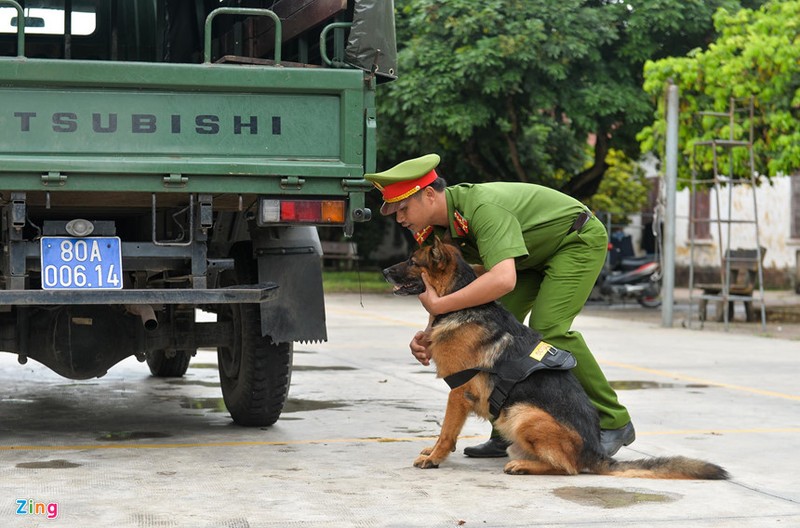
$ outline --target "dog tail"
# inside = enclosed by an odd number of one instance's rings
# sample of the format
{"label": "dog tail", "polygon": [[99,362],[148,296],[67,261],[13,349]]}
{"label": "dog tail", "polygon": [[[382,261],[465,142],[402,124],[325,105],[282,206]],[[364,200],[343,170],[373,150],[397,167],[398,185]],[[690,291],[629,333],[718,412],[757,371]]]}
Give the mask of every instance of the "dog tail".
{"label": "dog tail", "polygon": [[725,480],[729,478],[727,471],[718,465],[700,460],[679,456],[675,457],[661,457],[649,459],[641,459],[630,461],[617,461],[613,459],[606,459],[598,463],[596,467],[592,468],[592,472],[603,475],[634,478],[670,479]]}

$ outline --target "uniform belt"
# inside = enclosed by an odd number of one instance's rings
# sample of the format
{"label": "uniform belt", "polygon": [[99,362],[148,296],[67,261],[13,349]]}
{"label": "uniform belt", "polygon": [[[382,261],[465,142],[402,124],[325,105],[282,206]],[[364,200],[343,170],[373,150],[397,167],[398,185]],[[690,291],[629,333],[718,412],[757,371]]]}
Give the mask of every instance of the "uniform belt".
{"label": "uniform belt", "polygon": [[584,226],[593,216],[591,212],[585,211],[580,213],[573,224],[567,232],[567,236],[568,235],[574,232],[580,232]]}

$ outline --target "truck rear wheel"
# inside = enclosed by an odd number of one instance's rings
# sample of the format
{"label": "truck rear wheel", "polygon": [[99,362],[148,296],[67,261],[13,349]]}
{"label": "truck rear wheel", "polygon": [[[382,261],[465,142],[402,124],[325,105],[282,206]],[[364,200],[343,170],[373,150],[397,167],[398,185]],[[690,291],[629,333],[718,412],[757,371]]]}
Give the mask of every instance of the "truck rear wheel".
{"label": "truck rear wheel", "polygon": [[168,357],[166,351],[159,350],[148,354],[146,361],[150,370],[152,375],[156,377],[181,377],[187,372],[192,353],[185,351],[176,351],[174,357]]}
{"label": "truck rear wheel", "polygon": [[218,315],[218,321],[230,320],[233,324],[233,346],[218,348],[218,365],[223,399],[235,423],[245,426],[268,426],[274,424],[278,419],[286,401],[290,384],[293,349],[292,343],[272,343],[271,336],[261,336],[260,307],[256,304],[233,304],[223,306]]}

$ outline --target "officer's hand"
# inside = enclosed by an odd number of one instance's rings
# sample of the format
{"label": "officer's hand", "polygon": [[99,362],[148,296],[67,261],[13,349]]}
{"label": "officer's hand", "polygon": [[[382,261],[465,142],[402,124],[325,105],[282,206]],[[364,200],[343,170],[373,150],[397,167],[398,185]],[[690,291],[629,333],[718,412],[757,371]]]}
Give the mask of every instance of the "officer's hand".
{"label": "officer's hand", "polygon": [[430,363],[431,354],[428,350],[428,346],[430,343],[426,332],[420,331],[417,332],[409,345],[413,356],[423,365],[428,366]]}

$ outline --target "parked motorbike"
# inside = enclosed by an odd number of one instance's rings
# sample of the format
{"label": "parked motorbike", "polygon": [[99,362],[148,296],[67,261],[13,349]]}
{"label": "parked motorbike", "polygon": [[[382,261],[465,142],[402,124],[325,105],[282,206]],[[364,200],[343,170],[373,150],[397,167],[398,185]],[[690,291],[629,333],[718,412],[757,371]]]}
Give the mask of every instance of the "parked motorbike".
{"label": "parked motorbike", "polygon": [[600,274],[593,289],[590,300],[601,300],[609,303],[630,300],[635,300],[644,307],[651,308],[658,308],[661,304],[660,292],[661,284],[661,274],[660,265],[656,255],[634,256],[632,246],[629,235],[611,236],[609,244],[609,256],[606,264]]}

